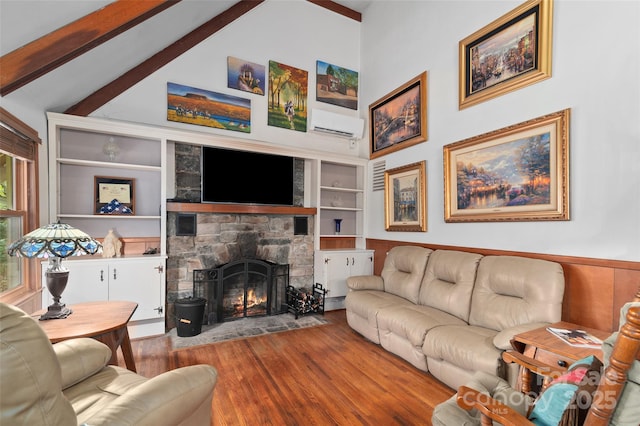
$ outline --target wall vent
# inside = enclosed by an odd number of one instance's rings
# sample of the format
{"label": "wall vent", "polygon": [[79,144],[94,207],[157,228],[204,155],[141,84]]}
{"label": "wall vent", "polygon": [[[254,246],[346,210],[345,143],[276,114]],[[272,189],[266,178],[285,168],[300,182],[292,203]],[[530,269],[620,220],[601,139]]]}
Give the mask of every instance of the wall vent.
{"label": "wall vent", "polygon": [[386,168],[386,161],[383,160],[373,163],[373,169],[372,190],[375,191],[384,190],[384,175]]}

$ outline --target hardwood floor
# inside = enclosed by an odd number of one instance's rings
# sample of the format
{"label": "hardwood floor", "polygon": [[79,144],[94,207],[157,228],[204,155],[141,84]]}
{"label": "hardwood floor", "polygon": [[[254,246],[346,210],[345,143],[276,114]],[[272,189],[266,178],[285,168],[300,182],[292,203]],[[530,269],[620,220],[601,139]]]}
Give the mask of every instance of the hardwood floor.
{"label": "hardwood floor", "polygon": [[348,326],[344,310],[326,312],[325,317],[331,322],[327,325],[172,351],[167,337],[134,340],[132,344],[138,372],[148,378],[173,368],[202,363],[215,366],[219,374],[213,401],[213,425],[430,425],[433,407],[451,396],[455,392],[428,374],[420,371],[405,361],[365,339]]}

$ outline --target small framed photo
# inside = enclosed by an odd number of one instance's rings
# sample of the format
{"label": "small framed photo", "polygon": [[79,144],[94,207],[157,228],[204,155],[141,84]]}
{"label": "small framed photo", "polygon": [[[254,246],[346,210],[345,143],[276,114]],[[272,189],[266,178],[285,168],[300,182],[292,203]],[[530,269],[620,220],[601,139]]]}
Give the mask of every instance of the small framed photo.
{"label": "small framed photo", "polygon": [[130,178],[103,176],[95,176],[94,180],[95,196],[95,201],[94,214],[102,215],[106,214],[111,215],[135,215],[135,178]]}
{"label": "small framed photo", "polygon": [[425,71],[400,87],[369,106],[370,140],[370,155],[371,159],[408,147],[427,140],[427,72]]}
{"label": "small framed photo", "polygon": [[552,32],[553,0],[530,0],[459,42],[459,109],[463,109],[535,83],[551,77],[552,61]]}
{"label": "small framed photo", "polygon": [[427,195],[426,180],[426,160],[385,171],[385,230],[390,231],[427,232],[426,214],[426,199]]}
{"label": "small framed photo", "polygon": [[570,108],[554,113],[444,146],[445,222],[535,221],[569,220],[569,128]]}

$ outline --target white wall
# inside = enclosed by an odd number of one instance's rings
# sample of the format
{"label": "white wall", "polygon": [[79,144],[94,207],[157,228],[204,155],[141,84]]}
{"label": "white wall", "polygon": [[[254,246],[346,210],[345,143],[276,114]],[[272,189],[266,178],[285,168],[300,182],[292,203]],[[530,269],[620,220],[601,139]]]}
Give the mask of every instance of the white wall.
{"label": "white wall", "polygon": [[[428,193],[428,233],[385,232],[383,190],[368,194],[368,237],[403,241],[636,261],[640,260],[640,29],[640,1],[590,1],[556,0],[554,13],[552,78],[463,110],[458,110],[458,42],[519,5],[522,1],[429,1],[376,1],[363,13],[362,38],[361,88],[363,104],[370,104],[425,70],[428,74],[428,141],[383,157],[388,169],[425,159],[427,163]],[[499,223],[444,223],[443,146],[464,139],[561,110],[571,107],[570,142],[570,221]]]}

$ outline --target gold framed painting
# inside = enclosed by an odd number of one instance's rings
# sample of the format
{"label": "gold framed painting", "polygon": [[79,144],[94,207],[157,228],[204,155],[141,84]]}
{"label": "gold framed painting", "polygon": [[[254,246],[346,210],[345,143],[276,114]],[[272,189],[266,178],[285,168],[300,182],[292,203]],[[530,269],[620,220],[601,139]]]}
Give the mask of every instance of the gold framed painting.
{"label": "gold framed painting", "polygon": [[530,0],[459,42],[459,109],[463,109],[538,82],[551,77],[552,61],[552,34],[553,0]]}
{"label": "gold framed painting", "polygon": [[125,215],[135,215],[135,179],[131,178],[104,176],[94,176],[94,189],[95,193],[94,198],[94,214]]}
{"label": "gold framed painting", "polygon": [[537,221],[569,220],[569,130],[570,108],[444,146],[445,222]]}
{"label": "gold framed painting", "polygon": [[392,231],[426,232],[427,228],[426,199],[427,195],[426,180],[426,161],[422,161],[385,171],[385,230]]}
{"label": "gold framed painting", "polygon": [[370,105],[369,110],[370,158],[372,159],[416,144],[427,140],[427,72],[425,71],[400,87]]}

